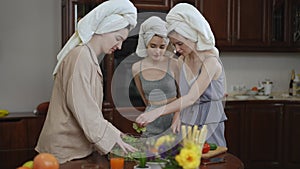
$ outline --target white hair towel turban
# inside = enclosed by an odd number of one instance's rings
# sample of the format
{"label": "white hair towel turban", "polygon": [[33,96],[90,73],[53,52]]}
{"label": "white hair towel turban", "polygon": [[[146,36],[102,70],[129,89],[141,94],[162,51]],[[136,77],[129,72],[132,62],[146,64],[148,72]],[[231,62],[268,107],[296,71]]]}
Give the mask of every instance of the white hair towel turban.
{"label": "white hair towel turban", "polygon": [[178,33],[186,38],[191,40],[192,41],[197,43],[197,50],[201,51],[204,50],[209,50],[214,48],[215,46],[215,39],[212,31],[208,22],[207,21],[197,9],[193,6],[189,4],[185,3],[179,3],[170,10],[166,17],[168,32],[174,31]]}
{"label": "white hair towel turban", "polygon": [[140,27],[138,42],[136,53],[139,57],[145,57],[147,56],[147,52],[146,49],[148,44],[154,35],[157,35],[165,39],[166,45],[170,42],[169,41],[167,37],[167,33],[166,22],[164,21],[159,17],[155,16],[151,16],[142,23]]}
{"label": "white hair towel turban", "polygon": [[137,22],[137,10],[135,6],[128,0],[110,0],[102,3],[96,7],[82,18],[78,23],[78,31],[73,34],[57,56],[58,62],[54,70],[53,75],[57,73],[58,68],[60,64],[64,58],[69,52],[72,49],[76,46],[81,43],[85,44],[91,39],[94,34],[100,34],[107,33],[119,30],[128,26],[132,29],[136,26]]}

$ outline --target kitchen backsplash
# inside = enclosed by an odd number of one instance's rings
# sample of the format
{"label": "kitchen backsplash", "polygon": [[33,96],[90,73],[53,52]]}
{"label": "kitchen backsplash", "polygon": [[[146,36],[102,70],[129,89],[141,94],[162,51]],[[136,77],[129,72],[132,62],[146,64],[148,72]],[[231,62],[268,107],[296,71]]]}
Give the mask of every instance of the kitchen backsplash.
{"label": "kitchen backsplash", "polygon": [[223,62],[225,70],[227,83],[227,92],[232,94],[234,86],[235,87],[250,89],[254,86],[258,86],[258,81],[264,81],[268,79],[273,82],[272,92],[281,92],[288,93],[289,84],[291,76],[292,69],[295,69],[296,73],[300,75],[300,53],[234,53],[228,52],[224,53],[220,52],[220,56]]}

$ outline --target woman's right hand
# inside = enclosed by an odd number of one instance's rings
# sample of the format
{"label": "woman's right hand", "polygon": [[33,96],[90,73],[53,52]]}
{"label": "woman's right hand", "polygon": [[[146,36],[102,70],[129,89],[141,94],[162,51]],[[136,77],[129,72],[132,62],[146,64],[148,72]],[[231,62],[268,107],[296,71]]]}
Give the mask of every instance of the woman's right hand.
{"label": "woman's right hand", "polygon": [[160,117],[161,113],[162,113],[160,109],[161,108],[158,108],[147,112],[145,112],[139,115],[136,119],[136,123],[137,123],[142,126],[146,126],[148,124],[152,122],[159,117]]}
{"label": "woman's right hand", "polygon": [[179,133],[180,131],[181,124],[180,117],[180,112],[176,112],[173,117],[171,128],[174,134],[175,133]]}

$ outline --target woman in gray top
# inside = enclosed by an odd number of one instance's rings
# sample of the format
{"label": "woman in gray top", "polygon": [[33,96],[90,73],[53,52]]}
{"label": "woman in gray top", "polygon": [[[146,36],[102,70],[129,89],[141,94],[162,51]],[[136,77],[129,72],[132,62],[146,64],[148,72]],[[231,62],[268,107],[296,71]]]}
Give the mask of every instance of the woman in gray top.
{"label": "woman in gray top", "polygon": [[159,108],[140,115],[136,120],[136,122],[142,125],[146,125],[162,115],[177,111],[181,111],[181,122],[190,125],[197,125],[200,127],[206,123],[208,130],[206,141],[218,144],[220,146],[226,146],[226,142],[224,134],[224,122],[227,118],[224,112],[224,107],[222,103],[225,90],[225,73],[220,59],[218,50],[215,46],[214,36],[207,21],[197,9],[191,5],[184,3],[180,3],[170,10],[166,17],[168,31],[168,35],[177,52],[181,55],[179,58],[180,79],[179,84],[182,97],[165,106],[164,108]]}
{"label": "woman in gray top", "polygon": [[[176,79],[178,77],[178,73],[177,60],[168,56],[171,52],[166,52],[169,41],[167,37],[167,33],[166,24],[163,20],[156,16],[152,16],[146,20],[141,24],[139,35],[139,39],[137,48],[136,52],[139,57],[143,57],[145,58],[133,64],[132,69],[133,76],[138,90],[146,106],[146,112],[162,106],[175,100],[178,94],[177,89]],[[147,130],[142,135],[146,137],[156,136],[162,133],[171,127],[172,122],[173,114],[168,114],[160,117],[151,123],[147,126]],[[176,113],[178,114],[174,116],[174,125],[177,118],[179,121],[179,112]],[[175,124],[172,128],[173,128],[175,132],[178,128]]]}

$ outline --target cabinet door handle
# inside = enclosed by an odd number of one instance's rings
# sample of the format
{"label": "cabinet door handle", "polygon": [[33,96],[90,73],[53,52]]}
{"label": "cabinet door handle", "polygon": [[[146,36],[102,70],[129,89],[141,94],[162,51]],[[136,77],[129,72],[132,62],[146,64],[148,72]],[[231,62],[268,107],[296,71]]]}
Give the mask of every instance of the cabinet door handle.
{"label": "cabinet door handle", "polygon": [[280,110],[280,119],[283,119],[283,112],[284,111]]}
{"label": "cabinet door handle", "polygon": [[280,107],[279,117],[282,121],[283,117],[283,108],[284,104],[280,103],[275,103],[274,106],[279,107]]}

